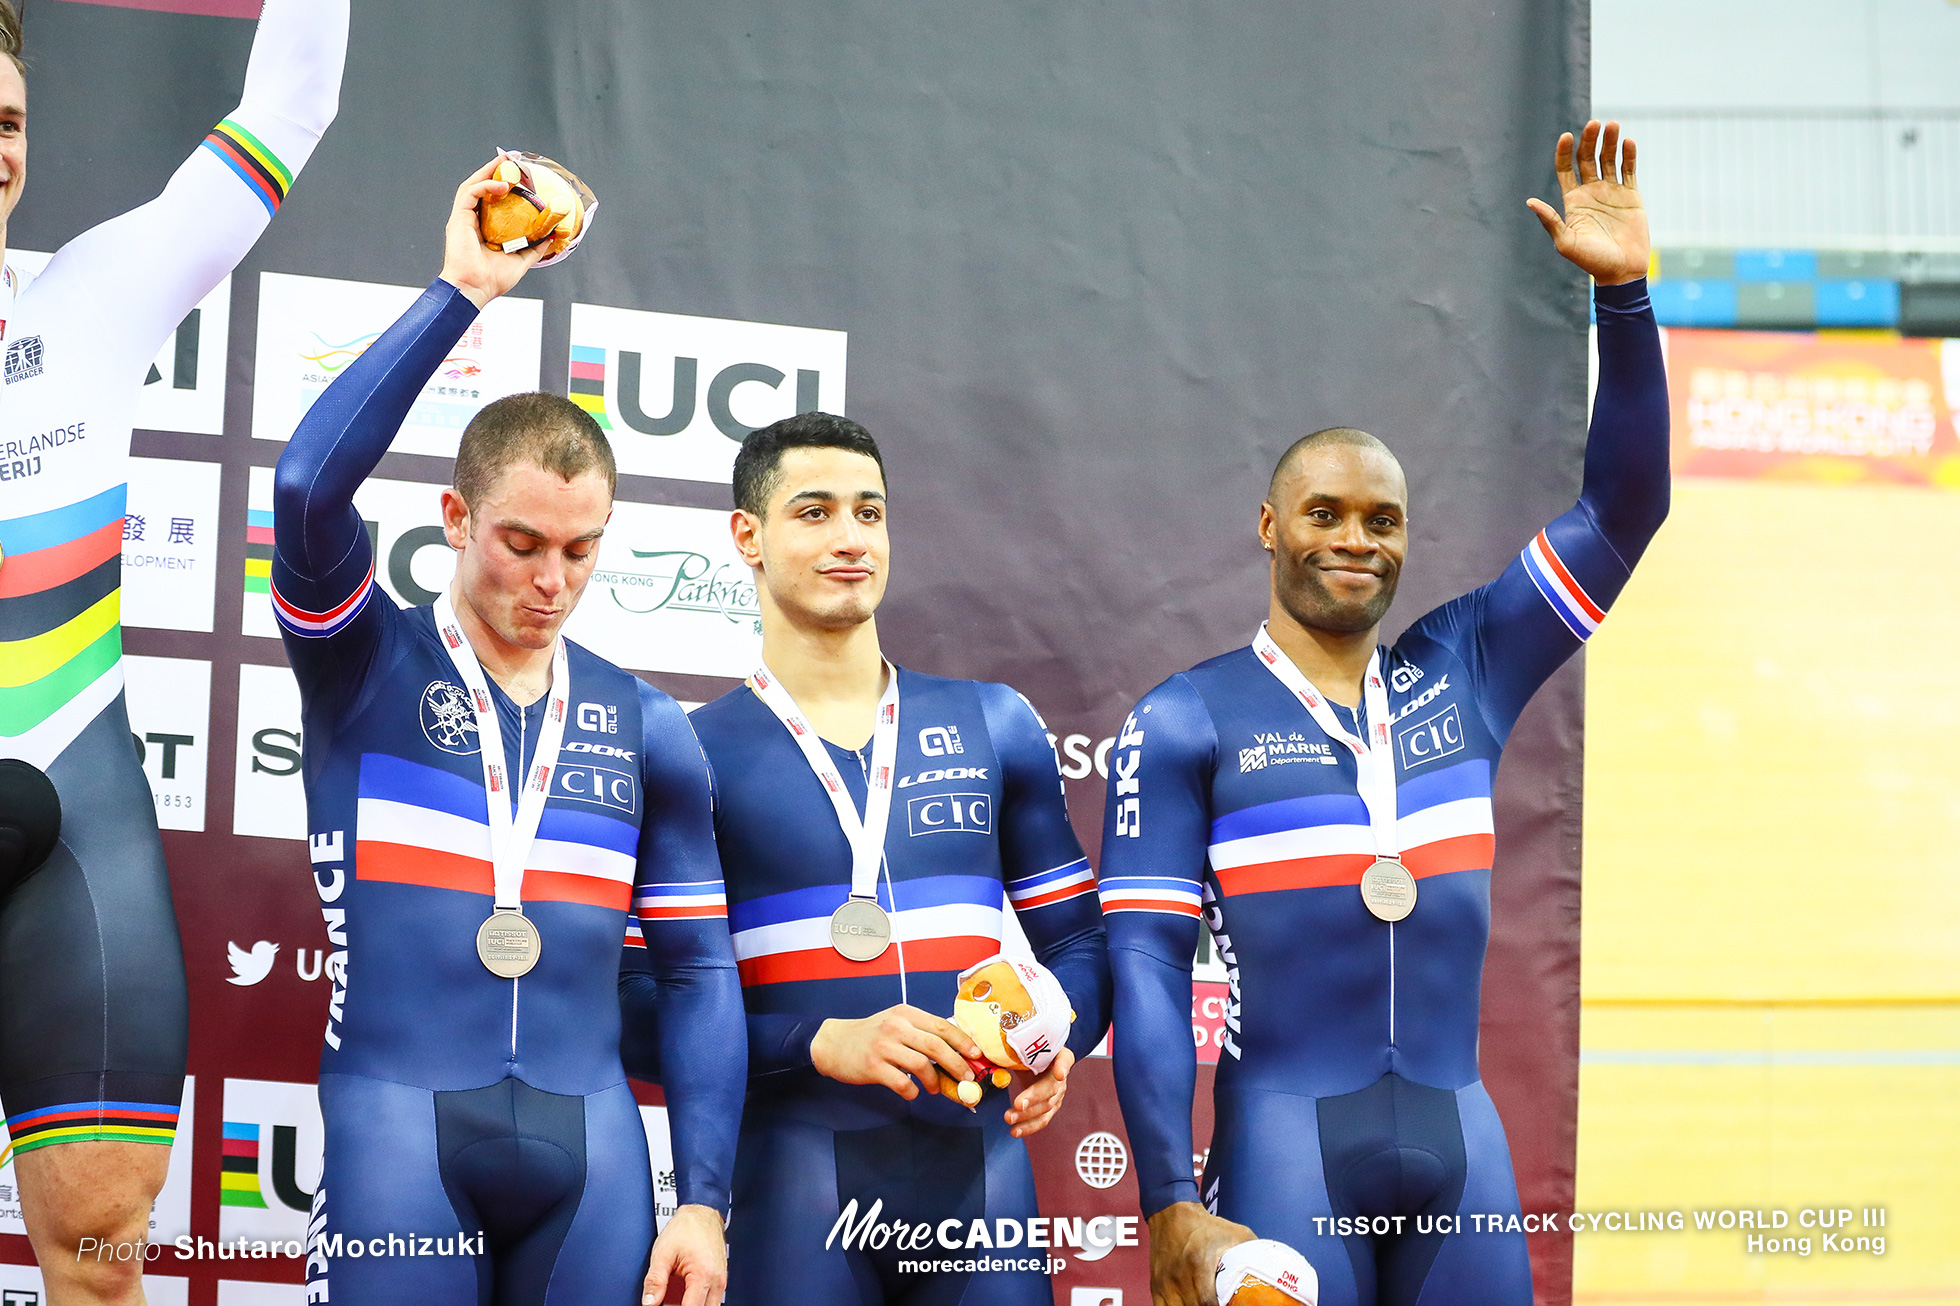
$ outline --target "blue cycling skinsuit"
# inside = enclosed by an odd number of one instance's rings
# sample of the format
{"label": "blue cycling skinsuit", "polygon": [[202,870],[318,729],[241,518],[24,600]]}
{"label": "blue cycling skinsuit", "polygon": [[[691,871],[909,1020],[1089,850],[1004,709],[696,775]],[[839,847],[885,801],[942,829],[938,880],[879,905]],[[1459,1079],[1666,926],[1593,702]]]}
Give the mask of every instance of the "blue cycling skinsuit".
{"label": "blue cycling skinsuit", "polygon": [[[523,908],[543,941],[537,968],[516,981],[493,976],[476,954],[475,934],[492,909],[491,836],[477,725],[429,608],[402,610],[375,586],[369,537],[351,496],[379,461],[421,389],[477,312],[459,291],[439,280],[319,398],[282,456],[275,476],[273,602],[303,699],[311,862],[329,929],[332,993],[319,1088],[327,1150],[309,1233],[308,1300],[407,1304],[636,1302],[654,1226],[646,1137],[620,1061],[615,959],[629,905],[641,912],[660,1001],[679,1201],[725,1211],[746,1065],[740,994],[713,837],[709,772],[687,720],[674,700],[574,644],[568,647],[571,710],[522,883]],[[509,776],[526,775],[552,694],[521,708],[490,681]]]}
{"label": "blue cycling skinsuit", "polygon": [[[1094,876],[1070,827],[1054,753],[1034,709],[1006,685],[943,679],[900,669],[896,779],[877,893],[895,928],[891,947],[870,963],[846,960],[830,947],[829,916],[850,894],[852,853],[826,791],[780,719],[746,685],[695,711],[692,717],[715,776],[717,829],[748,1016],[750,1086],[736,1169],[729,1300],[734,1306],[900,1304],[907,1306],[1048,1304],[1052,1290],[1042,1270],[904,1272],[897,1251],[825,1249],[839,1214],[855,1199],[860,1217],[882,1199],[884,1220],[1031,1218],[1038,1210],[1027,1149],[1002,1120],[1009,1095],[990,1090],[973,1113],[935,1094],[907,1102],[884,1086],[838,1084],[812,1069],[810,1042],[825,1018],[863,1018],[898,1003],[950,1016],[959,971],[999,951],[1005,909],[1011,904],[1038,959],[1056,973],[1077,1015],[1068,1043],[1078,1057],[1095,1048],[1108,1021],[1109,971]],[[658,982],[644,973],[643,950],[627,947],[620,987],[628,1025],[629,1071],[657,1079],[647,1054]],[[855,806],[864,811],[868,754],[825,743]],[[1046,1252],[996,1254],[1039,1260]]]}
{"label": "blue cycling skinsuit", "polygon": [[[1579,503],[1545,528],[1495,581],[1427,613],[1380,655],[1388,687],[1402,860],[1420,887],[1414,913],[1393,926],[1369,913],[1357,888],[1374,850],[1353,754],[1327,734],[1248,647],[1207,661],[1153,689],[1128,717],[1112,753],[1101,884],[1117,986],[1113,1052],[1120,1099],[1136,1158],[1145,1214],[1201,1196],[1192,1174],[1191,970],[1202,919],[1231,980],[1226,1036],[1215,1082],[1215,1132],[1201,1187],[1212,1211],[1300,1249],[1319,1272],[1322,1306],[1528,1306],[1533,1296],[1524,1234],[1478,1232],[1470,1214],[1517,1215],[1519,1202],[1503,1128],[1481,1080],[1477,1057],[1481,977],[1490,925],[1493,778],[1504,742],[1531,694],[1596,628],[1668,510],[1669,416],[1661,349],[1644,281],[1597,289],[1599,380]],[[1389,1234],[1336,1233],[1329,1217],[1389,1217]],[[1463,1232],[1440,1232],[1436,1217],[1459,1215]],[[1355,732],[1354,714],[1334,704],[1342,728]]]}
{"label": "blue cycling skinsuit", "polygon": [[262,234],[336,112],[348,27],[347,0],[267,0],[256,32],[241,102],[176,171],[158,198],[73,238],[32,279],[11,266],[0,270],[0,728],[0,757],[20,758],[47,772],[64,800],[61,841],[45,866],[0,903],[0,1095],[15,1151],[83,1140],[172,1144],[181,1098],[189,1032],[183,958],[152,795],[133,746],[123,696],[120,569],[132,420],[145,371],[174,328],[242,259]]}

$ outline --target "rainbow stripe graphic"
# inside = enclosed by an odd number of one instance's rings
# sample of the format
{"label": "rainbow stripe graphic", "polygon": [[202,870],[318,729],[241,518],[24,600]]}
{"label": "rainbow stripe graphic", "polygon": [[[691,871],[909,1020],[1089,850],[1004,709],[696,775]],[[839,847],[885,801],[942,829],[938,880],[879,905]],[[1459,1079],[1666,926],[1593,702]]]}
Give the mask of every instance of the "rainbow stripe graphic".
{"label": "rainbow stripe graphic", "polygon": [[99,1101],[63,1104],[20,1113],[6,1119],[11,1142],[0,1156],[0,1166],[4,1166],[13,1155],[51,1145],[79,1141],[113,1141],[170,1145],[173,1141],[180,1108],[169,1104]]}
{"label": "rainbow stripe graphic", "polygon": [[51,759],[120,689],[120,557],[127,487],[118,485],[77,504],[0,522],[0,740],[16,741],[0,751],[33,759],[37,752]]}
{"label": "rainbow stripe graphic", "polygon": [[244,564],[244,589],[246,593],[270,594],[270,570],[274,549],[273,514],[270,510],[250,509],[247,515],[247,537],[246,560]]}
{"label": "rainbow stripe graphic", "polygon": [[608,431],[613,429],[605,407],[606,350],[601,347],[571,345],[567,394],[572,402],[592,415],[601,428]]}
{"label": "rainbow stripe graphic", "polygon": [[292,184],[293,174],[276,155],[243,126],[232,119],[225,119],[204,140],[203,147],[218,156],[257,196],[270,214],[275,214]]}
{"label": "rainbow stripe graphic", "polygon": [[223,1148],[221,1166],[221,1206],[269,1208],[261,1191],[259,1171],[260,1129],[259,1124],[225,1121],[223,1127]]}

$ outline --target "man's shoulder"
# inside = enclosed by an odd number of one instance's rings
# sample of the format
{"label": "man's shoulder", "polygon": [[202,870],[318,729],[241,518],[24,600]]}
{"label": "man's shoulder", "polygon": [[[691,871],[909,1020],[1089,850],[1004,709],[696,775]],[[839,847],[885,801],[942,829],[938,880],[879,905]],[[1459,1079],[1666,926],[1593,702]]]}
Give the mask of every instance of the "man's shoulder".
{"label": "man's shoulder", "polygon": [[1204,660],[1167,678],[1151,690],[1140,702],[1154,704],[1187,702],[1202,707],[1215,695],[1241,692],[1247,679],[1266,674],[1249,645],[1238,647]]}

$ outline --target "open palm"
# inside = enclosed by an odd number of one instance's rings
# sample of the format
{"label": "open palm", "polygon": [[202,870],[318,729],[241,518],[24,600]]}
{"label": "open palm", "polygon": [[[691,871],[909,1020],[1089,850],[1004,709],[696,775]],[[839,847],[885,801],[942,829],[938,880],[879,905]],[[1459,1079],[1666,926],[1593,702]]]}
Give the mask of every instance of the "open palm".
{"label": "open palm", "polygon": [[1636,148],[1631,137],[1621,141],[1619,123],[1593,120],[1584,125],[1576,147],[1571,133],[1562,134],[1555,149],[1555,169],[1562,189],[1563,219],[1551,206],[1535,198],[1526,202],[1553,240],[1557,252],[1603,284],[1620,284],[1648,274],[1650,242],[1646,213],[1635,179]]}

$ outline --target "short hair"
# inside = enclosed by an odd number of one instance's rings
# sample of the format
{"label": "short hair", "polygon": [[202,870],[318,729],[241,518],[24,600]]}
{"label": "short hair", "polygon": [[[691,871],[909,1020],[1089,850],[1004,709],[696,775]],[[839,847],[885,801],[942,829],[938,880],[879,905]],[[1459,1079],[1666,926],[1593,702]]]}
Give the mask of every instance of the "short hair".
{"label": "short hair", "polygon": [[1399,466],[1399,461],[1386,444],[1372,434],[1356,428],[1344,427],[1330,427],[1312,432],[1294,441],[1279,458],[1269,479],[1268,498],[1274,493],[1283,476],[1299,458],[1315,449],[1329,445],[1338,445],[1376,450],[1386,455]]}
{"label": "short hair", "polygon": [[604,475],[610,494],[617,490],[617,468],[608,440],[591,415],[563,397],[540,391],[506,396],[485,406],[470,420],[462,436],[453,471],[452,486],[472,511],[508,467],[519,462],[531,463],[568,481],[596,469]]}
{"label": "short hair", "polygon": [[780,464],[786,451],[799,448],[837,448],[869,457],[877,464],[882,481],[885,477],[885,466],[877,443],[860,424],[839,415],[815,411],[793,415],[751,432],[744,440],[734,464],[732,488],[735,507],[763,518],[768,499],[780,482]]}
{"label": "short hair", "polygon": [[10,59],[17,70],[24,76],[26,72],[26,66],[22,56],[23,46],[23,32],[19,16],[10,0],[0,0],[0,54],[4,54]]}

